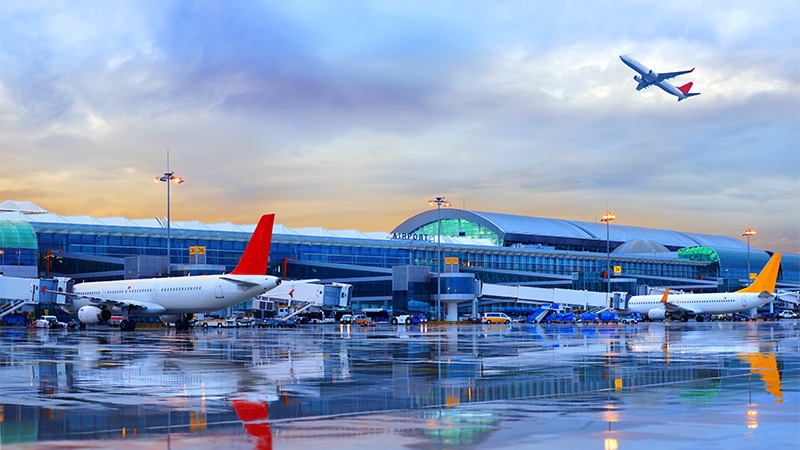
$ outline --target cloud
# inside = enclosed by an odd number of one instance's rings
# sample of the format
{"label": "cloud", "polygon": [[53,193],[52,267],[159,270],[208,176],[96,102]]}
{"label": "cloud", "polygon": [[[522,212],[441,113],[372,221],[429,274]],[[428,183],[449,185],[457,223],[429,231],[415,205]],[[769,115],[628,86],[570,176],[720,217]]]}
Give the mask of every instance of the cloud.
{"label": "cloud", "polygon": [[[795,2],[675,2],[651,4],[623,1],[609,5],[578,1],[489,4],[481,2],[246,3],[166,1],[119,4],[89,1],[66,4],[3,2],[0,7],[0,197],[35,202],[62,214],[164,215],[164,189],[150,180],[166,169],[166,148],[171,151],[171,168],[188,179],[174,193],[176,220],[254,221],[262,210],[276,211],[284,225],[388,230],[426,207],[427,198],[440,194],[467,208],[505,213],[590,220],[608,204],[631,224],[737,236],[739,228],[761,224],[758,237],[765,246],[800,243],[798,192],[800,185],[800,113],[797,107],[800,30],[800,6]],[[676,82],[693,81],[700,96],[681,102],[657,89],[636,92],[632,71],[619,61],[619,54],[630,54],[657,71],[698,68]]]}

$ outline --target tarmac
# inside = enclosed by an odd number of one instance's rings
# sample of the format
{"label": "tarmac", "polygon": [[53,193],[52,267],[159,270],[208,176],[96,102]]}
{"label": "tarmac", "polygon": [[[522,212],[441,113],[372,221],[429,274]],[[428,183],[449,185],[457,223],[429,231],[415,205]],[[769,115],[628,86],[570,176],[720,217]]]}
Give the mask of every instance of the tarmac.
{"label": "tarmac", "polygon": [[150,449],[382,449],[529,449],[533,448],[662,449],[798,448],[800,441],[800,323],[796,319],[776,322],[659,322],[628,325],[431,324],[402,326],[308,325],[283,329],[220,329],[180,331],[156,328],[126,332],[100,325],[83,330],[0,327],[0,444],[3,449],[78,448]]}

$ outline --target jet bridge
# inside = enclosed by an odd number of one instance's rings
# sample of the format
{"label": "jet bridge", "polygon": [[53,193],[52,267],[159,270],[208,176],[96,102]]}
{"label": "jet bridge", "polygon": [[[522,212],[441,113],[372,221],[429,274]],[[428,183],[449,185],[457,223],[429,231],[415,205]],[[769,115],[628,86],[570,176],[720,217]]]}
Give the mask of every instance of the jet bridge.
{"label": "jet bridge", "polygon": [[69,278],[54,278],[50,279],[24,278],[0,276],[0,319],[8,315],[19,311],[27,305],[36,305],[43,303],[63,305],[71,301],[68,296],[55,294],[59,292],[72,292],[73,280]]}
{"label": "jet bridge", "polygon": [[514,301],[520,303],[534,304],[538,305],[555,303],[576,306],[581,306],[585,309],[613,307],[619,307],[626,297],[626,293],[614,292],[610,300],[607,293],[565,289],[491,284],[483,284],[481,289],[480,298],[484,300],[494,298]]}
{"label": "jet bridge", "polygon": [[[341,283],[320,284],[312,282],[317,280],[308,281],[285,281],[275,288],[253,299],[252,308],[256,310],[276,312],[279,316],[289,314],[293,316],[303,311],[310,310],[318,311],[323,308],[338,309],[345,309],[350,307],[352,296],[352,285]],[[282,309],[284,314],[279,314]]]}

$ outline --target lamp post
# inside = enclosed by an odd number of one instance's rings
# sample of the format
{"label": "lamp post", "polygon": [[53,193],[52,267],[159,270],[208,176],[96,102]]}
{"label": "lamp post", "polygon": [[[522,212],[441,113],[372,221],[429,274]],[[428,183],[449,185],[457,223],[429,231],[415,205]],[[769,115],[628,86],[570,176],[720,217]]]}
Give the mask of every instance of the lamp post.
{"label": "lamp post", "polygon": [[154,182],[158,183],[161,182],[165,182],[167,186],[167,258],[168,256],[167,275],[169,276],[171,272],[171,218],[170,214],[171,210],[170,205],[170,183],[181,184],[185,181],[182,177],[174,175],[174,172],[170,171],[169,164],[169,150],[167,150],[167,170],[162,177],[154,177]]}
{"label": "lamp post", "polygon": [[750,285],[750,276],[751,272],[750,257],[750,237],[757,234],[755,230],[748,228],[743,234],[742,236],[746,236],[747,240],[747,251],[748,283],[746,284]]}
{"label": "lamp post", "polygon": [[437,207],[437,268],[438,275],[437,280],[437,297],[436,310],[437,320],[441,320],[441,276],[442,272],[441,267],[441,221],[440,210],[442,206],[446,207],[450,207],[452,204],[443,197],[435,197],[435,199],[427,201],[430,206],[436,205]]}
{"label": "lamp post", "polygon": [[607,269],[606,273],[607,281],[607,302],[610,298],[611,287],[610,289],[610,246],[609,223],[614,220],[615,220],[616,216],[612,212],[608,211],[602,217],[601,222],[606,222],[607,236]]}

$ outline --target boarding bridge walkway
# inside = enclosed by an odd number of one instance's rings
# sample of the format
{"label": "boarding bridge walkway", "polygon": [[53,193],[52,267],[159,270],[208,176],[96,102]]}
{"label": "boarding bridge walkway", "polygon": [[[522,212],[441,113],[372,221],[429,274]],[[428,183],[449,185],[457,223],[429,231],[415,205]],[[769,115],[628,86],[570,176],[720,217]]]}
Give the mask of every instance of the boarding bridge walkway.
{"label": "boarding bridge walkway", "polygon": [[31,278],[23,278],[0,276],[0,306],[0,320],[7,315],[12,314],[20,310],[27,305],[35,305],[39,303],[40,285],[40,280]]}
{"label": "boarding bridge walkway", "polygon": [[[607,293],[553,288],[544,288],[525,286],[518,286],[491,284],[483,284],[480,296],[482,300],[493,298],[512,300],[518,303],[542,305],[554,303],[573,306],[579,306],[586,310],[597,308],[606,308],[609,304]],[[613,295],[624,297],[626,293],[613,293]]]}

